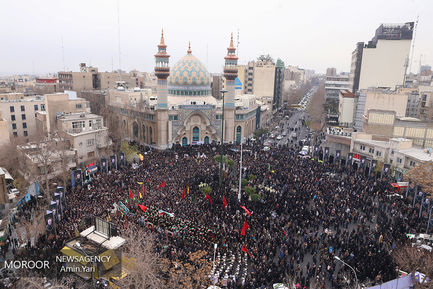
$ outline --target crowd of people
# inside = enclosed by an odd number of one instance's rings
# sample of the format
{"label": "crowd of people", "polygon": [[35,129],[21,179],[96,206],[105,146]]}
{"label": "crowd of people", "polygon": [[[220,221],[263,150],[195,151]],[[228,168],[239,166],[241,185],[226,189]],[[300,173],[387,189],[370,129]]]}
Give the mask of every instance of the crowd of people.
{"label": "crowd of people", "polygon": [[[341,288],[347,275],[353,280],[352,272],[338,260],[335,256],[355,268],[359,282],[381,283],[397,277],[396,267],[390,254],[400,244],[406,242],[405,234],[420,232],[426,223],[418,217],[418,210],[411,207],[410,202],[403,198],[390,198],[391,188],[387,179],[369,179],[364,173],[349,166],[344,166],[298,157],[295,150],[284,147],[263,151],[262,146],[252,144],[244,146],[242,176],[248,180],[247,186],[254,187],[261,199],[254,201],[243,191],[239,202],[237,190],[238,174],[230,171],[238,169],[236,165],[224,172],[222,186],[219,185],[219,163],[213,158],[219,153],[219,147],[210,145],[178,147],[165,151],[142,149],[143,158],[137,166],[125,165],[117,170],[96,174],[88,185],[74,187],[66,193],[66,206],[64,217],[56,227],[56,238],[48,239],[43,234],[35,246],[40,249],[53,248],[58,251],[76,232],[86,228],[85,219],[94,216],[109,220],[117,226],[120,236],[128,224],[140,225],[141,230],[151,230],[157,234],[157,239],[166,244],[163,254],[170,258],[184,258],[189,253],[204,249],[212,259],[214,242],[218,244],[218,249],[221,253],[242,250],[242,254],[248,254],[248,275],[246,280],[228,280],[228,288],[268,288],[271,284],[290,280],[302,288],[314,283],[316,288]],[[230,149],[236,147],[227,145],[224,153],[237,164],[240,156],[239,151]],[[112,212],[121,201],[131,211],[126,220],[119,210]],[[212,189],[208,197],[199,190],[202,183],[208,184]]]}

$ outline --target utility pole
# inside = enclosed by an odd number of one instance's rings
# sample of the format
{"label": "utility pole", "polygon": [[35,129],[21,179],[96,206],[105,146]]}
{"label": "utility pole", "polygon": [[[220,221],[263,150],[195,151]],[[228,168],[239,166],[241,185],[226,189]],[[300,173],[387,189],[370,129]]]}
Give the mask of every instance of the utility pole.
{"label": "utility pole", "polygon": [[222,192],[222,170],[223,164],[222,166],[223,160],[223,155],[224,135],[224,96],[226,92],[229,92],[225,89],[223,89],[220,91],[222,95],[222,106],[221,125],[221,131],[220,150],[220,158],[219,177],[219,182],[220,192]]}
{"label": "utility pole", "polygon": [[243,146],[242,141],[241,139],[241,143],[240,146],[241,144],[240,156],[240,160],[239,177],[239,182],[238,195],[238,199],[240,203],[241,199],[241,187],[242,171],[242,162]]}

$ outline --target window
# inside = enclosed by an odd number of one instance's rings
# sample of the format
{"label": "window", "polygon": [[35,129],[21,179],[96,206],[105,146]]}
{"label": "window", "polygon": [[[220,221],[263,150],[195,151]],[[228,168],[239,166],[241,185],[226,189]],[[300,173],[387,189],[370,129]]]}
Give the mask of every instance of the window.
{"label": "window", "polygon": [[25,111],[25,106],[23,105],[21,105],[21,111]]}
{"label": "window", "polygon": [[23,129],[25,129],[27,128],[26,122],[24,122],[22,123]]}
{"label": "window", "polygon": [[360,145],[360,150],[364,150],[363,151],[365,150],[365,146],[364,145]]}
{"label": "window", "polygon": [[38,111],[38,105],[34,105],[34,110],[37,111]]}
{"label": "window", "polygon": [[369,153],[374,153],[374,148],[369,148]]}
{"label": "window", "polygon": [[40,104],[41,111],[45,111],[45,105],[44,104]]}
{"label": "window", "polygon": [[14,131],[17,127],[15,123],[12,123],[12,129],[14,129]]}
{"label": "window", "polygon": [[24,136],[28,136],[28,132],[27,131],[23,131],[24,135]]}
{"label": "window", "polygon": [[89,127],[92,127],[92,122],[93,121],[89,120]]}
{"label": "window", "polygon": [[193,130],[193,142],[195,142],[199,141],[199,129],[198,127],[194,127]]}
{"label": "window", "polygon": [[72,127],[75,129],[80,128],[84,128],[85,126],[85,121],[75,121],[77,122],[72,122]]}
{"label": "window", "polygon": [[94,144],[94,139],[88,139],[87,142],[87,146],[93,146]]}
{"label": "window", "polygon": [[14,112],[14,106],[10,106],[10,112]]}
{"label": "window", "polygon": [[11,115],[11,121],[15,121],[16,120],[15,115]]}
{"label": "window", "polygon": [[26,120],[26,115],[24,114],[22,114],[22,120]]}
{"label": "window", "polygon": [[178,120],[178,115],[170,115],[169,118],[169,120]]}
{"label": "window", "polygon": [[90,158],[94,157],[95,154],[94,151],[90,151],[92,152],[88,152],[87,157]]}
{"label": "window", "polygon": [[13,132],[13,136],[15,137],[19,136],[17,134],[17,132]]}
{"label": "window", "polygon": [[376,151],[376,156],[381,156],[383,154],[379,151]]}
{"label": "window", "polygon": [[76,109],[81,109],[82,108],[82,104],[80,103],[78,104],[76,104]]}
{"label": "window", "polygon": [[402,159],[401,158],[397,158],[397,163],[401,163],[400,164],[402,163]]}
{"label": "window", "polygon": [[417,164],[413,161],[410,161],[409,165],[413,167],[414,166]]}
{"label": "window", "polygon": [[391,155],[394,155],[394,150],[391,150]]}

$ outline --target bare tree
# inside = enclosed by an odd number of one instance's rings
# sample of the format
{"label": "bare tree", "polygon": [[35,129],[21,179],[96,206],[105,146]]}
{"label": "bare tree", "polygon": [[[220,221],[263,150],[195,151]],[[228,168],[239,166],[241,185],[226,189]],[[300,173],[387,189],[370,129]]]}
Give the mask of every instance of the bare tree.
{"label": "bare tree", "polygon": [[411,181],[418,185],[422,186],[422,190],[431,194],[433,194],[433,161],[432,161],[420,164],[409,170],[405,176],[406,179]]}
{"label": "bare tree", "polygon": [[123,264],[129,272],[128,276],[119,281],[117,285],[122,288],[156,288],[154,289],[164,288],[163,280],[160,278],[161,260],[155,252],[155,241],[154,236],[143,232],[142,230],[136,230],[130,228],[125,231],[123,237],[127,240],[127,244],[123,253],[125,260],[131,260],[127,264]]}
{"label": "bare tree", "polygon": [[[396,249],[393,253],[392,256],[396,264],[398,264],[399,268],[404,271],[412,273],[412,280],[415,280],[414,276],[415,272],[419,272],[424,274],[429,277],[433,276],[433,252],[429,252],[421,248],[414,247],[407,245]],[[433,288],[432,282],[427,283],[427,278],[424,278],[423,282],[419,284],[414,282],[414,288]]]}
{"label": "bare tree", "polygon": [[34,157],[39,166],[42,168],[42,172],[44,176],[46,194],[48,194],[49,190],[49,184],[48,177],[50,172],[52,168],[52,165],[55,154],[55,147],[50,139],[46,138],[41,138],[36,141],[37,152],[34,155]]}

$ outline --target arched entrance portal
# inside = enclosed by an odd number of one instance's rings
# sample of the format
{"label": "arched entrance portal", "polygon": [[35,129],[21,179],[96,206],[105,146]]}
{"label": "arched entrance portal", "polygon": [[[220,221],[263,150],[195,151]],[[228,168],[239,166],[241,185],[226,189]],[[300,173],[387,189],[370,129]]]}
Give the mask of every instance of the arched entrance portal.
{"label": "arched entrance portal", "polygon": [[198,142],[199,140],[199,133],[200,135],[199,131],[200,133],[199,127],[195,126],[193,129],[193,134],[192,141],[194,142]]}
{"label": "arched entrance portal", "polygon": [[207,135],[204,139],[204,144],[209,144],[209,138]]}
{"label": "arched entrance portal", "polygon": [[184,137],[182,139],[182,146],[186,146],[188,143],[187,139],[188,138]]}

